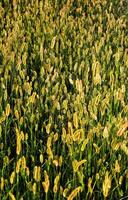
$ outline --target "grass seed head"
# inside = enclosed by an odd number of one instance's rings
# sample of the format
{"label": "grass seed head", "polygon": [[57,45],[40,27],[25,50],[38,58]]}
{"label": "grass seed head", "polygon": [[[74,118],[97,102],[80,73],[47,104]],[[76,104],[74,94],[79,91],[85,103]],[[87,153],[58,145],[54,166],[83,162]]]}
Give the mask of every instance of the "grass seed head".
{"label": "grass seed head", "polygon": [[9,192],[9,196],[11,199],[12,200],[16,200],[16,199],[13,193]]}
{"label": "grass seed head", "polygon": [[93,192],[92,183],[92,179],[93,178],[89,177],[88,182],[88,190],[91,195]]}
{"label": "grass seed head", "polygon": [[21,166],[25,171],[26,165],[26,159],[23,155],[21,158]]}
{"label": "grass seed head", "polygon": [[5,190],[4,189],[5,181],[3,177],[1,177],[0,186],[1,191]]}
{"label": "grass seed head", "polygon": [[16,119],[19,120],[19,114],[18,110],[15,110],[14,114],[15,114]]}
{"label": "grass seed head", "polygon": [[105,179],[104,179],[102,188],[103,190],[103,194],[105,198],[108,197],[111,186],[111,176],[110,176],[108,171],[106,171],[105,175]]}
{"label": "grass seed head", "polygon": [[11,173],[10,179],[10,183],[13,184],[14,183],[15,175],[16,175],[14,171]]}
{"label": "grass seed head", "polygon": [[78,193],[82,191],[82,189],[79,185],[79,187],[75,188],[68,197],[67,200],[72,200],[76,197]]}
{"label": "grass seed head", "polygon": [[37,166],[35,166],[34,169],[33,173],[33,177],[37,183],[38,182],[41,180],[41,168]]}
{"label": "grass seed head", "polygon": [[16,173],[19,174],[21,165],[21,158],[17,161],[16,166]]}
{"label": "grass seed head", "polygon": [[58,189],[59,189],[58,186],[61,174],[60,172],[56,177],[55,176],[54,183],[53,192],[56,193],[57,193]]}
{"label": "grass seed head", "polygon": [[115,161],[115,166],[114,170],[116,173],[120,173],[120,166],[118,160]]}
{"label": "grass seed head", "polygon": [[77,129],[78,127],[78,116],[76,111],[73,115],[73,123],[75,128]]}
{"label": "grass seed head", "polygon": [[42,185],[44,189],[45,193],[48,193],[49,188],[50,184],[49,177],[46,170],[45,172],[44,170],[44,176],[45,180],[46,181],[42,182]]}
{"label": "grass seed head", "polygon": [[77,172],[80,166],[86,162],[86,160],[82,160],[80,161],[74,160],[72,163],[74,173],[75,172]]}
{"label": "grass seed head", "polygon": [[121,149],[121,151],[122,149],[127,156],[128,156],[128,147],[127,147],[125,142],[123,142],[120,147]]}
{"label": "grass seed head", "polygon": [[26,167],[25,170],[27,176],[31,175],[30,174],[30,171],[28,167]]}
{"label": "grass seed head", "polygon": [[32,186],[32,191],[34,195],[36,194],[37,186],[37,184],[35,182]]}
{"label": "grass seed head", "polygon": [[40,154],[40,163],[42,164],[44,160],[43,154]]}
{"label": "grass seed head", "polygon": [[7,104],[5,112],[6,117],[8,117],[11,111],[10,106],[10,104]]}

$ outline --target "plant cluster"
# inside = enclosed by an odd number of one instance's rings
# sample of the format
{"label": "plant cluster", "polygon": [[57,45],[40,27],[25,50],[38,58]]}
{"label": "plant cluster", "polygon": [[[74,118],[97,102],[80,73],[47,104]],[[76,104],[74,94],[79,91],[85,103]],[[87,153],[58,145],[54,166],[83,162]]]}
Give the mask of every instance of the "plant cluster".
{"label": "plant cluster", "polygon": [[3,200],[27,200],[31,199],[36,200],[42,199],[49,200],[74,200],[96,200],[107,199],[111,200],[115,199],[128,198],[128,101],[128,15],[127,10],[128,6],[124,0],[32,0],[1,0],[0,3],[0,198]]}

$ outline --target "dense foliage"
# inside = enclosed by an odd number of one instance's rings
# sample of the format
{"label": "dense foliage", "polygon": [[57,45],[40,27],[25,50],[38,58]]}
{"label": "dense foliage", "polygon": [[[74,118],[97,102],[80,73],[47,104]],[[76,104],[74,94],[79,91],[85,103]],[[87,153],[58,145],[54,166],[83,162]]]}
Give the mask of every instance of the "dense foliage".
{"label": "dense foliage", "polygon": [[9,199],[16,200],[42,199],[49,200],[74,200],[98,200],[107,199],[112,200],[128,198],[128,101],[128,1],[122,0],[20,0],[1,0],[0,3],[0,198],[3,200]]}

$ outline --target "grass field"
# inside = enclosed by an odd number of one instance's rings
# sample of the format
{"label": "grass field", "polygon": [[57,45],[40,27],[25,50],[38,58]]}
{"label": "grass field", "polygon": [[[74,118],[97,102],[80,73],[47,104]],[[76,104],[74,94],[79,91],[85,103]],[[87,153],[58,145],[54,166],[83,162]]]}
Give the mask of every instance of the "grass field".
{"label": "grass field", "polygon": [[128,200],[128,1],[124,0],[13,0],[1,0],[0,3],[0,200],[7,200],[108,200]]}

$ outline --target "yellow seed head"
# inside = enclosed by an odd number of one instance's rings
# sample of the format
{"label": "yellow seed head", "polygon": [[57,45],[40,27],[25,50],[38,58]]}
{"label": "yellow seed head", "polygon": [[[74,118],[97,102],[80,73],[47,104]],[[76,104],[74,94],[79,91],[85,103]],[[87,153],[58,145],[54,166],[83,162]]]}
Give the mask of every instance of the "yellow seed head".
{"label": "yellow seed head", "polygon": [[25,137],[23,131],[21,131],[21,135],[20,136],[22,141],[24,141]]}
{"label": "yellow seed head", "polygon": [[116,160],[115,165],[115,169],[114,169],[116,173],[119,173],[120,171],[120,166],[118,160]]}
{"label": "yellow seed head", "polygon": [[5,112],[6,117],[8,117],[10,113],[11,109],[10,108],[10,104],[7,104]]}
{"label": "yellow seed head", "polygon": [[4,188],[4,182],[5,182],[3,177],[1,177],[0,188],[2,192]]}
{"label": "yellow seed head", "polygon": [[17,0],[13,0],[13,7],[16,8],[17,2]]}
{"label": "yellow seed head", "polygon": [[118,136],[122,136],[127,129],[128,127],[128,120],[127,123],[126,121],[118,131],[117,134]]}
{"label": "yellow seed head", "polygon": [[53,160],[53,163],[57,168],[59,164],[58,161],[58,160]]}
{"label": "yellow seed head", "polygon": [[35,181],[39,182],[41,178],[41,168],[37,166],[35,166],[34,169],[33,173],[33,177],[35,180]]}
{"label": "yellow seed head", "polygon": [[42,182],[42,185],[44,189],[45,193],[48,193],[49,188],[50,184],[49,177],[46,170],[45,172],[44,170],[44,176],[45,180],[46,181]]}
{"label": "yellow seed head", "polygon": [[109,134],[107,126],[104,128],[103,135],[104,138],[108,138],[109,136]]}
{"label": "yellow seed head", "polygon": [[47,142],[47,147],[51,147],[52,139],[52,137],[48,137]]}
{"label": "yellow seed head", "polygon": [[73,141],[76,142],[81,142],[83,139],[84,138],[83,129],[78,129],[78,130],[74,132],[73,137]]}
{"label": "yellow seed head", "polygon": [[34,195],[36,194],[36,190],[37,186],[35,182],[32,187],[32,191]]}
{"label": "yellow seed head", "polygon": [[47,150],[48,158],[49,160],[53,160],[53,153],[51,147],[48,147]]}
{"label": "yellow seed head", "polygon": [[66,199],[67,195],[67,194],[69,190],[69,188],[65,188],[63,191],[63,197],[65,197]]}
{"label": "yellow seed head", "polygon": [[58,133],[55,133],[53,137],[53,142],[56,142],[58,139]]}
{"label": "yellow seed head", "polygon": [[100,176],[99,173],[96,173],[96,180],[99,180]]}
{"label": "yellow seed head", "polygon": [[21,143],[20,139],[18,140],[17,141],[16,151],[17,155],[20,155],[21,149]]}
{"label": "yellow seed head", "polygon": [[80,161],[74,160],[72,163],[73,168],[74,172],[77,172],[80,166],[86,162],[86,160],[82,160]]}
{"label": "yellow seed head", "polygon": [[73,120],[74,126],[77,130],[78,126],[78,116],[76,111],[73,115]]}
{"label": "yellow seed head", "polygon": [[58,189],[58,184],[60,179],[61,173],[60,173],[55,177],[54,182],[53,192],[56,193],[57,193]]}
{"label": "yellow seed head", "polygon": [[88,138],[84,140],[82,146],[81,147],[81,151],[84,151],[86,147],[86,146],[88,143],[89,139]]}
{"label": "yellow seed head", "polygon": [[66,145],[69,145],[73,143],[73,137],[69,134],[67,134],[65,142],[68,144]]}
{"label": "yellow seed head", "polygon": [[65,144],[66,140],[66,136],[67,136],[65,128],[62,128],[62,140]]}
{"label": "yellow seed head", "polygon": [[125,143],[126,142],[123,142],[120,147],[121,149],[121,151],[122,149],[127,156],[128,156],[128,148]]}
{"label": "yellow seed head", "polygon": [[25,82],[23,87],[26,92],[30,95],[32,90],[32,83],[26,82]]}
{"label": "yellow seed head", "polygon": [[27,177],[28,175],[29,177],[30,173],[29,168],[27,166],[25,169]]}
{"label": "yellow seed head", "polygon": [[10,177],[10,183],[13,184],[14,183],[15,175],[16,175],[14,171],[13,171]]}
{"label": "yellow seed head", "polygon": [[55,45],[56,40],[56,36],[54,37],[53,38],[51,42],[51,49],[53,49]]}
{"label": "yellow seed head", "polygon": [[48,124],[46,127],[46,131],[48,135],[50,132],[51,124]]}
{"label": "yellow seed head", "polygon": [[16,151],[17,155],[19,155],[21,151],[21,136],[19,131],[16,127],[16,137],[17,141],[16,139],[17,144],[16,147]]}
{"label": "yellow seed head", "polygon": [[92,179],[93,178],[89,177],[88,182],[88,190],[91,195],[93,192],[92,183]]}
{"label": "yellow seed head", "polygon": [[41,168],[42,167],[38,166],[37,173],[37,181],[39,182],[41,179]]}
{"label": "yellow seed head", "polygon": [[16,172],[18,175],[20,170],[21,164],[21,158],[17,161],[16,168]]}
{"label": "yellow seed head", "polygon": [[34,91],[30,97],[29,102],[30,103],[34,104],[35,102],[36,93]]}
{"label": "yellow seed head", "polygon": [[120,176],[119,181],[119,185],[121,185],[123,180],[123,176]]}
{"label": "yellow seed head", "polygon": [[78,80],[77,78],[76,83],[76,89],[80,92],[78,93],[82,93],[83,88],[82,84],[82,80]]}
{"label": "yellow seed head", "polygon": [[22,116],[20,119],[20,125],[22,125],[24,120]]}
{"label": "yellow seed head", "polygon": [[103,190],[103,194],[105,198],[108,196],[110,188],[111,188],[111,176],[110,176],[108,171],[106,171],[105,178],[103,184],[103,188],[102,186]]}
{"label": "yellow seed head", "polygon": [[9,195],[11,199],[12,200],[16,200],[15,196],[10,192],[9,191]]}
{"label": "yellow seed head", "polygon": [[72,124],[71,122],[68,122],[68,135],[69,133],[72,137],[73,133],[73,129]]}
{"label": "yellow seed head", "polygon": [[101,84],[101,77],[99,72],[98,71],[97,69],[95,76],[94,74],[94,85]]}
{"label": "yellow seed head", "polygon": [[44,154],[40,154],[40,163],[42,164],[44,160],[43,155]]}
{"label": "yellow seed head", "polygon": [[19,119],[19,115],[18,110],[15,110],[15,113],[14,113],[17,120]]}
{"label": "yellow seed head", "polygon": [[23,155],[21,159],[21,166],[25,171],[26,165],[26,159]]}
{"label": "yellow seed head", "polygon": [[77,195],[81,190],[82,192],[82,188],[80,186],[78,187],[72,191],[70,195],[68,196],[67,200],[73,200]]}
{"label": "yellow seed head", "polygon": [[100,149],[96,143],[93,143],[93,145],[96,151],[96,153],[99,153],[100,151]]}

